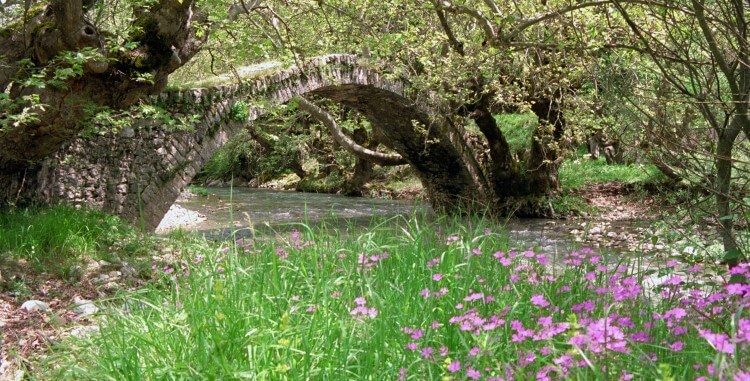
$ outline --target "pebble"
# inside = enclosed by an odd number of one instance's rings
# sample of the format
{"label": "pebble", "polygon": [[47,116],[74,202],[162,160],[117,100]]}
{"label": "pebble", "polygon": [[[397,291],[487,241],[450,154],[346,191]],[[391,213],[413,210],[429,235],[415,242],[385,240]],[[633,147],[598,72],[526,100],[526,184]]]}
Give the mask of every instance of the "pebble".
{"label": "pebble", "polygon": [[23,309],[24,309],[29,312],[41,311],[45,312],[50,311],[50,307],[45,303],[41,301],[37,300],[30,300],[25,302],[21,305],[22,310]]}
{"label": "pebble", "polygon": [[109,275],[105,274],[100,274],[99,276],[94,279],[93,278],[93,283],[96,284],[100,284],[105,283],[109,281]]}
{"label": "pebble", "polygon": [[122,274],[120,271],[112,271],[108,273],[108,275],[110,280],[115,280],[121,278]]}
{"label": "pebble", "polygon": [[101,287],[106,291],[115,291],[119,289],[120,287],[120,285],[116,282],[109,281]]}
{"label": "pebble", "polygon": [[589,234],[593,235],[597,235],[602,233],[602,228],[597,226],[595,227],[594,227],[589,230]]}
{"label": "pebble", "polygon": [[95,325],[92,325],[88,326],[80,326],[75,328],[71,331],[71,335],[78,338],[84,338],[99,332],[99,326]]}
{"label": "pebble", "polygon": [[97,313],[99,309],[90,301],[79,297],[75,297],[74,302],[76,305],[73,310],[77,315],[82,316],[86,316],[91,315]]}
{"label": "pebble", "polygon": [[138,275],[138,270],[131,264],[125,261],[121,261],[121,273],[125,275],[127,277],[133,277]]}

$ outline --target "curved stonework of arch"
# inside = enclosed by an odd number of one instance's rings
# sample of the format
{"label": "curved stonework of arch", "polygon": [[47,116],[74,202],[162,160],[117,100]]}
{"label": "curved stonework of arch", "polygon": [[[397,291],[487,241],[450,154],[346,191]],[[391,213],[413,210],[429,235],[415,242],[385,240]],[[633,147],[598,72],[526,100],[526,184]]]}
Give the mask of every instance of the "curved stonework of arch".
{"label": "curved stonework of arch", "polygon": [[431,120],[428,113],[404,95],[405,83],[386,79],[375,72],[359,65],[356,57],[347,55],[334,55],[314,59],[302,69],[294,67],[238,84],[163,93],[150,99],[149,103],[165,111],[155,112],[131,111],[130,115],[141,113],[130,125],[114,131],[111,126],[95,125],[93,131],[107,131],[95,138],[82,136],[71,142],[39,166],[36,173],[26,185],[32,197],[49,202],[67,201],[77,204],[87,204],[152,229],[156,227],[180,192],[213,154],[237,132],[272,106],[286,102],[298,95],[313,94],[334,100],[361,112],[386,139],[384,143],[406,158],[416,169],[433,203],[450,206],[462,202],[488,199],[487,186],[469,148],[458,133],[449,130],[446,123]]}

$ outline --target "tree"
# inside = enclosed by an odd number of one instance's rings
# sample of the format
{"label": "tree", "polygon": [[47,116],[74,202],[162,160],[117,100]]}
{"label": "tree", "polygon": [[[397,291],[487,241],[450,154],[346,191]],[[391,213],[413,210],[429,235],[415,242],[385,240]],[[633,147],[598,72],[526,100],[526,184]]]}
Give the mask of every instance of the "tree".
{"label": "tree", "polygon": [[0,86],[4,91],[0,102],[5,110],[0,122],[0,172],[26,168],[30,162],[42,159],[78,133],[83,126],[81,122],[101,107],[121,108],[130,106],[146,95],[160,92],[167,83],[168,75],[188,61],[199,51],[207,36],[205,32],[207,16],[195,8],[195,0],[127,1],[66,0],[12,2],[5,5],[0,34]]}
{"label": "tree", "polygon": [[[565,125],[562,113],[566,85],[560,82],[561,73],[558,69],[566,54],[544,44],[530,46],[526,39],[553,38],[557,33],[534,27],[578,8],[569,7],[519,19],[507,33],[499,33],[509,17],[515,17],[519,7],[498,8],[491,0],[476,4],[477,8],[449,3],[401,1],[385,4],[357,1],[240,2],[234,4],[222,2],[202,3],[199,10],[192,1],[74,1],[51,0],[14,4],[6,14],[13,14],[21,20],[6,23],[0,35],[5,62],[0,73],[0,84],[6,90],[2,101],[9,111],[3,121],[0,139],[0,171],[24,169],[32,162],[43,158],[81,130],[81,122],[101,107],[122,108],[163,89],[169,75],[205,48],[200,62],[209,62],[212,69],[217,58],[251,49],[254,54],[239,54],[241,60],[260,56],[288,58],[301,62],[304,57],[332,51],[356,50],[373,57],[396,62],[382,67],[393,75],[406,76],[414,83],[415,97],[434,105],[436,114],[448,114],[446,121],[462,134],[466,118],[473,120],[488,143],[491,159],[485,171],[498,198],[554,192],[558,187],[556,171],[561,151],[560,143]],[[500,107],[529,107],[541,120],[525,168],[514,160],[491,112]],[[530,73],[518,73],[517,65]],[[428,35],[427,44],[419,44]]]}
{"label": "tree", "polygon": [[632,45],[626,47],[637,50],[651,60],[642,68],[657,73],[656,80],[651,83],[651,91],[656,102],[632,102],[634,108],[647,119],[648,133],[654,139],[657,151],[666,158],[671,166],[667,171],[685,180],[693,182],[711,192],[715,198],[715,216],[729,267],[736,266],[744,256],[734,231],[737,208],[745,203],[738,195],[745,194],[748,181],[744,160],[735,155],[740,134],[745,134],[741,148],[747,154],[747,140],[750,136],[750,40],[748,36],[748,7],[742,1],[722,0],[707,2],[703,0],[671,0],[629,6],[618,0],[613,0],[614,5],[632,34]]}

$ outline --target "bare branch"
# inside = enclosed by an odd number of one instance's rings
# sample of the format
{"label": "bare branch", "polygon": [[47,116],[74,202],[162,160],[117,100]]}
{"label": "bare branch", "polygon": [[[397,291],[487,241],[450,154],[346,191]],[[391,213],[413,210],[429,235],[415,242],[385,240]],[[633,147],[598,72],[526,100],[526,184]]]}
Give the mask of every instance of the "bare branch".
{"label": "bare branch", "polygon": [[511,41],[518,37],[519,34],[530,27],[547,20],[559,17],[566,13],[581,9],[603,5],[611,3],[611,0],[599,0],[595,1],[579,3],[558,9],[529,20],[525,20],[511,30],[509,33],[499,36],[503,41]]}
{"label": "bare branch", "polygon": [[436,3],[435,5],[444,11],[455,14],[464,14],[469,16],[478,21],[483,31],[487,41],[493,41],[496,37],[496,33],[491,21],[482,14],[482,12],[476,9],[461,5],[454,5],[444,0],[442,3]]}
{"label": "bare branch", "polygon": [[729,86],[732,92],[733,96],[739,95],[740,91],[733,77],[733,73],[727,62],[726,58],[719,48],[714,35],[706,20],[704,6],[697,0],[691,0],[696,13],[696,17],[702,32],[708,44],[709,49],[721,71],[726,77]]}
{"label": "bare branch", "polygon": [[485,4],[491,9],[494,14],[499,15],[501,13],[499,8],[496,3],[492,0],[484,0]]}
{"label": "bare branch", "polygon": [[397,154],[387,154],[371,150],[358,144],[348,137],[343,132],[331,115],[324,110],[303,97],[297,97],[301,109],[307,112],[326,127],[336,141],[344,147],[348,151],[361,159],[370,161],[382,166],[388,166],[408,164],[405,158]]}
{"label": "bare branch", "polygon": [[458,41],[449,24],[444,11],[439,6],[435,10],[438,16],[441,25],[448,39],[450,47],[462,56],[466,54],[465,53],[462,42]]}

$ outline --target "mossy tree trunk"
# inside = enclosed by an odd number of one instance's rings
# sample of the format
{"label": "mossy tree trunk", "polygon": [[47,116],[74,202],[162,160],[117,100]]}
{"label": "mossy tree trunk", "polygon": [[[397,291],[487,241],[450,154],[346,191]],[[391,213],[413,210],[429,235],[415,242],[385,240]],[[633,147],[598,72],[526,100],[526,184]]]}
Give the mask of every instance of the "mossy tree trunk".
{"label": "mossy tree trunk", "polygon": [[91,111],[101,107],[122,108],[130,106],[147,95],[157,93],[166,85],[168,75],[188,61],[200,50],[206,34],[197,35],[196,29],[206,18],[194,8],[194,0],[161,0],[142,7],[135,7],[132,21],[133,29],[121,46],[130,47],[108,51],[105,35],[85,17],[86,12],[96,4],[97,0],[49,0],[45,1],[27,1],[22,20],[0,31],[0,55],[5,60],[0,67],[0,88],[9,90],[8,107],[0,117],[0,171],[22,171],[34,162],[43,159],[77,134],[83,127],[81,121],[91,116]]}

